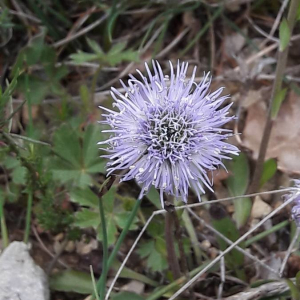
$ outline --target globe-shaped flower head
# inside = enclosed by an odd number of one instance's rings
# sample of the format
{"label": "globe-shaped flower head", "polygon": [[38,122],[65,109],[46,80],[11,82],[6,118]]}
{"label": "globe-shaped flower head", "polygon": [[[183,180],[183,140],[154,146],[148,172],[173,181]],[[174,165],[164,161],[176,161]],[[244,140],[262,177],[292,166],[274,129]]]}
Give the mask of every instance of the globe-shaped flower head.
{"label": "globe-shaped flower head", "polygon": [[208,73],[198,85],[194,82],[196,67],[190,79],[186,79],[187,63],[178,64],[176,74],[170,62],[170,76],[164,75],[159,62],[153,62],[153,74],[146,63],[148,78],[143,76],[141,72],[137,70],[141,77],[141,81],[130,75],[128,82],[128,87],[121,81],[126,92],[124,96],[117,89],[113,88],[111,94],[115,101],[113,105],[119,111],[113,111],[103,107],[99,107],[108,112],[102,115],[106,119],[102,122],[111,126],[111,130],[103,130],[112,134],[109,139],[98,144],[108,144],[108,155],[103,155],[109,159],[107,172],[110,174],[118,170],[127,170],[121,180],[125,181],[135,178],[141,186],[140,199],[152,185],[160,191],[161,202],[163,207],[163,192],[187,202],[188,187],[193,188],[200,200],[200,194],[204,192],[203,185],[210,189],[212,184],[206,173],[224,165],[221,159],[229,159],[229,154],[238,154],[239,150],[234,146],[224,142],[232,134],[230,129],[221,129],[223,125],[232,120],[234,116],[228,116],[228,111],[232,103],[220,108],[228,96],[221,96],[223,87],[213,92],[209,91],[211,80]]}

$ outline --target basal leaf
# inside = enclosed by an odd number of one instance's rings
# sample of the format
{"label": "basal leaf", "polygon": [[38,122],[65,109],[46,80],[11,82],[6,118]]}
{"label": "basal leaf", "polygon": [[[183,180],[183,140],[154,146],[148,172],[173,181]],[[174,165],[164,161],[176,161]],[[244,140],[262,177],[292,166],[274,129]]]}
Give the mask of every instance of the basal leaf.
{"label": "basal leaf", "polygon": [[[230,172],[230,175],[226,181],[227,185],[229,191],[231,196],[236,196],[243,195],[246,191],[249,181],[249,167],[246,155],[242,153],[238,156],[234,156],[232,160],[228,164],[228,168]],[[234,200],[234,207],[235,209],[234,218],[237,224],[238,228],[242,227],[246,223],[251,212],[252,203],[250,198],[242,198]]]}
{"label": "basal leaf", "polygon": [[86,228],[90,227],[97,228],[99,224],[100,220],[100,217],[98,212],[92,211],[93,210],[83,208],[83,209],[75,214],[75,220],[74,225],[75,225],[81,228]]}
{"label": "basal leaf", "polygon": [[291,34],[289,26],[286,18],[282,18],[284,19],[282,20],[279,29],[280,47],[280,51],[285,51],[283,50],[287,47],[290,40],[290,36]]}
{"label": "basal leaf", "polygon": [[93,287],[92,280],[90,274],[78,271],[71,270],[68,270],[61,272],[51,276],[50,281],[50,286],[52,290],[68,292],[73,292],[81,294],[91,294],[93,291]]}
{"label": "basal leaf", "polygon": [[94,194],[96,193],[92,192],[90,188],[81,189],[75,188],[77,189],[72,190],[70,194],[70,198],[72,202],[75,202],[83,206],[87,206],[96,209],[98,209],[98,197]]}
{"label": "basal leaf", "polygon": [[78,137],[78,133],[75,132],[71,127],[66,124],[64,124],[55,132],[54,137],[54,150],[57,154],[59,157],[68,162],[73,166],[78,169],[82,167],[83,167],[82,160],[81,151]]}
{"label": "basal leaf", "polygon": [[[210,207],[210,214],[212,218],[212,223],[213,227],[226,237],[232,241],[236,241],[240,236],[240,234],[235,224],[228,215],[225,209],[220,205],[214,205]],[[234,248],[232,251],[225,255],[225,260],[228,267],[236,273],[237,277],[243,280],[245,279],[245,274],[243,270],[244,258],[243,254]],[[217,236],[216,238],[221,250],[224,251],[229,245],[221,238]],[[238,245],[242,248],[244,248],[244,242]]]}
{"label": "basal leaf", "polygon": [[121,292],[116,294],[111,297],[112,300],[142,300],[145,298],[140,295],[130,292]]}
{"label": "basal leaf", "polygon": [[261,187],[274,176],[277,170],[277,161],[274,159],[272,158],[264,162],[263,170],[260,181],[260,185]]}

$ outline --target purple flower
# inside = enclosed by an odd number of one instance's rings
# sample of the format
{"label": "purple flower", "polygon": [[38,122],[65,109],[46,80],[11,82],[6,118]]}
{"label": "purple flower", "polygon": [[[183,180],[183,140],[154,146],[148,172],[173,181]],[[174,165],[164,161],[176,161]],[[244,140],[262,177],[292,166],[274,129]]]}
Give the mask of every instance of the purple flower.
{"label": "purple flower", "polygon": [[[293,206],[291,210],[291,216],[292,218],[295,222],[297,227],[300,227],[300,193],[294,200],[292,204]],[[294,187],[300,191],[300,180],[294,179]],[[285,200],[287,200],[291,198],[291,197],[295,195],[295,192],[291,192],[291,193],[284,196],[283,196]]]}
{"label": "purple flower", "polygon": [[170,76],[164,75],[158,62],[153,62],[153,74],[145,63],[148,79],[138,70],[142,80],[139,80],[129,74],[128,87],[121,81],[126,92],[124,96],[117,89],[113,88],[111,94],[115,101],[113,105],[119,111],[113,111],[104,107],[99,107],[108,112],[102,115],[105,119],[102,123],[110,125],[111,129],[102,131],[112,133],[109,139],[98,144],[109,144],[109,148],[105,150],[110,154],[104,156],[110,159],[107,165],[108,175],[117,170],[128,170],[122,177],[122,181],[130,180],[135,178],[142,188],[139,198],[143,196],[153,184],[160,192],[161,203],[163,207],[163,192],[180,198],[187,203],[188,188],[192,187],[200,199],[200,193],[204,193],[203,184],[211,190],[212,183],[207,175],[207,171],[215,170],[218,166],[224,166],[221,159],[230,159],[229,154],[237,155],[239,151],[236,147],[225,142],[228,137],[232,135],[231,130],[220,128],[225,124],[233,119],[233,116],[228,116],[228,111],[232,103],[220,108],[228,96],[220,96],[224,88],[209,92],[211,78],[208,73],[199,84],[194,82],[196,66],[190,79],[186,79],[188,63],[178,64],[175,72],[170,61]]}

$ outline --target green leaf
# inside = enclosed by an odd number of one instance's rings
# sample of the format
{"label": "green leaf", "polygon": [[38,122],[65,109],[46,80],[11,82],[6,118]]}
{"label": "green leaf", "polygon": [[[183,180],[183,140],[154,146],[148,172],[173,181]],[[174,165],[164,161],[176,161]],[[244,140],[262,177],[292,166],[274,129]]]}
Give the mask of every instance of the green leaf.
{"label": "green leaf", "polygon": [[45,28],[42,28],[41,32],[32,38],[24,48],[20,50],[19,54],[15,63],[12,69],[12,73],[14,77],[18,72],[18,70],[22,70],[23,69],[23,65],[25,62],[25,67],[28,66],[34,65],[34,64],[38,63],[42,53],[44,45],[44,40],[46,35],[46,31]]}
{"label": "green leaf", "polygon": [[[123,211],[125,212],[121,212],[115,215],[115,220],[118,226],[122,229],[126,226],[128,219],[131,214],[131,212],[127,211]],[[129,230],[134,230],[138,229],[137,223],[138,221],[138,217],[136,216],[133,221],[130,227],[129,226]]]}
{"label": "green leaf", "polygon": [[63,183],[71,182],[82,188],[92,183],[92,179],[91,174],[98,172],[105,172],[105,162],[99,157],[97,143],[101,138],[100,128],[99,131],[96,125],[89,125],[83,133],[78,127],[77,131],[69,124],[64,124],[54,133],[54,144],[53,151],[56,153],[57,157],[52,160],[52,170],[55,179],[59,180]]}
{"label": "green leaf", "polygon": [[296,275],[296,285],[299,290],[300,288],[300,271],[298,271]]}
{"label": "green leaf", "polygon": [[101,135],[100,128],[97,127],[93,125],[89,125],[84,133],[83,140],[83,156],[86,169],[87,168],[91,168],[90,171],[94,165],[100,161],[99,156],[99,151],[97,143],[101,140]]}
{"label": "green leaf", "polygon": [[156,272],[156,271],[160,272],[166,269],[167,267],[167,263],[166,259],[161,253],[157,251],[156,246],[156,244],[154,240],[145,243],[140,246],[138,250],[139,255],[143,258],[147,258],[147,267],[153,271]]}
{"label": "green leaf", "polygon": [[[33,104],[40,104],[45,98],[49,93],[49,87],[47,82],[33,75],[22,74],[19,78],[17,86],[17,89],[26,96],[26,100],[30,99],[30,103]],[[28,79],[25,79],[27,75]]]}
{"label": "green leaf", "polygon": [[86,228],[90,227],[97,228],[98,224],[99,226],[100,218],[99,213],[88,209],[84,209],[83,207],[83,209],[75,214],[75,218],[74,225],[79,227],[82,228]]}
{"label": "green leaf", "polygon": [[[230,195],[234,197],[242,195],[245,193],[249,183],[249,167],[247,157],[243,152],[238,156],[234,156],[232,160],[228,164],[228,168],[230,172],[230,175],[226,181],[227,185]],[[251,212],[252,203],[250,198],[240,198],[233,201],[235,210],[234,217],[238,227],[239,228],[245,225]]]}
{"label": "green leaf", "polygon": [[92,192],[90,188],[81,189],[77,188],[73,190],[72,190],[70,194],[70,200],[83,206],[87,206],[96,209],[98,209],[98,197]]}
{"label": "green leaf", "polygon": [[25,167],[21,166],[19,166],[14,169],[12,173],[12,179],[15,184],[25,185],[26,184],[26,180],[27,170]]}
{"label": "green leaf", "polygon": [[[130,269],[125,266],[122,270],[120,274],[120,278],[122,278],[133,279],[147,284],[151,286],[157,287],[160,284],[155,281],[151,279],[147,276],[134,271]],[[112,268],[115,274],[118,271],[121,265],[121,263],[117,260],[115,260],[112,265]]]}
{"label": "green leaf", "polygon": [[300,19],[300,3],[298,6],[296,19],[297,19],[298,22]]}
{"label": "green leaf", "polygon": [[54,275],[55,276],[51,276],[50,281],[50,287],[52,290],[68,292],[73,292],[81,294],[91,294],[93,291],[93,287],[92,280],[89,274],[83,272],[71,270],[67,270]]}
{"label": "green leaf", "polygon": [[283,18],[283,19],[280,25],[279,29],[280,47],[280,51],[284,51],[287,46],[288,46],[290,40],[291,32],[290,34],[290,29],[286,18]]}
{"label": "green leaf", "polygon": [[264,162],[263,170],[260,181],[260,187],[261,187],[274,176],[277,170],[277,161],[274,159],[272,158]]}
{"label": "green leaf", "polygon": [[[225,209],[222,205],[215,205],[210,207],[210,214],[212,218],[212,223],[213,227],[233,242],[237,240],[241,236],[235,224],[228,215]],[[235,249],[234,249],[225,255],[226,266],[235,272],[237,277],[243,280],[246,278],[243,268],[244,261],[244,257],[242,253]],[[216,237],[221,250],[223,251],[229,246],[224,240],[219,237]],[[242,248],[244,248],[244,241],[238,245]]]}
{"label": "green leaf", "polygon": [[77,51],[79,52],[70,55],[70,59],[75,63],[79,63],[78,64],[87,62],[94,61],[98,59],[98,55],[97,54],[87,53],[81,51]]}
{"label": "green leaf", "polygon": [[281,90],[276,93],[275,98],[272,105],[272,119],[274,119],[276,118],[279,111],[282,103],[285,98],[287,92],[287,88],[285,88]]}
{"label": "green leaf", "polygon": [[149,191],[146,196],[147,196],[148,199],[159,209],[161,209],[161,205],[160,198],[158,191],[156,190],[154,186],[150,186],[152,187],[149,190]]}
{"label": "green leaf", "polygon": [[100,46],[95,42],[95,41],[88,38],[86,39],[88,44],[90,47],[94,52],[94,53],[98,54],[102,54],[103,55],[104,53]]}
{"label": "green leaf", "polygon": [[81,151],[77,133],[71,127],[66,124],[64,124],[55,132],[54,137],[54,151],[62,158],[67,162],[68,162],[73,166],[77,167],[81,167],[82,166],[81,157]]}
{"label": "green leaf", "polygon": [[300,294],[299,290],[295,285],[290,279],[285,279],[286,282],[290,289],[292,298],[294,300],[300,300]]}
{"label": "green leaf", "polygon": [[117,294],[116,294],[111,297],[112,300],[142,300],[145,298],[137,294],[130,292],[122,292]]}

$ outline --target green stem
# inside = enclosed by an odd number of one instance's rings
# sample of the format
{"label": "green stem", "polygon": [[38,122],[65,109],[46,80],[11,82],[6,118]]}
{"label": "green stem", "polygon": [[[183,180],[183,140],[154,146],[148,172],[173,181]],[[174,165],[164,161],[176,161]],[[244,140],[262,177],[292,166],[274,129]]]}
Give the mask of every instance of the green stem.
{"label": "green stem", "polygon": [[0,197],[0,217],[1,233],[3,245],[3,248],[6,248],[9,244],[8,233],[5,219],[4,210],[4,200],[1,194]]}
{"label": "green stem", "polygon": [[108,267],[108,247],[107,234],[105,217],[103,204],[102,197],[99,197],[99,207],[101,222],[102,231],[103,237],[102,241],[103,251],[102,267],[102,271],[101,278],[102,278],[101,283],[98,288],[100,296],[100,300],[104,300],[105,296],[106,283],[106,279]]}
{"label": "green stem", "polygon": [[245,241],[245,249],[253,243],[258,241],[272,233],[273,233],[288,225],[290,221],[286,220],[274,226],[269,230],[267,230],[256,235],[249,239]]}
{"label": "green stem", "polygon": [[[276,116],[272,116],[273,111],[275,103],[275,99],[279,92],[281,91],[282,87],[283,78],[286,66],[288,54],[288,46],[283,50],[279,48],[278,55],[275,77],[272,90],[271,96],[269,101],[268,114],[262,137],[258,156],[251,184],[248,189],[247,193],[250,194],[257,192],[259,189],[259,185],[261,176],[263,169],[264,162],[271,133],[274,121]],[[287,20],[291,35],[296,21],[296,16],[300,2],[299,0],[291,0]]]}
{"label": "green stem", "polygon": [[191,278],[194,276],[198,273],[212,261],[206,261],[206,262],[202,264],[202,265],[188,273],[188,276],[183,276],[174,281],[168,285],[159,289],[153,293],[148,297],[144,300],[152,300],[161,299],[163,295],[164,295],[168,292],[173,290],[177,287],[182,285],[189,279],[187,278]]}
{"label": "green stem", "polygon": [[[135,204],[131,213],[126,224],[121,233],[117,241],[113,250],[108,259],[107,264],[107,269],[108,271],[113,262],[126,235],[136,215],[141,203],[141,200],[137,200]],[[105,274],[102,272],[101,276],[97,283],[97,288],[98,290],[101,285],[106,285],[106,274]],[[94,298],[94,294],[92,298],[93,300]]]}
{"label": "green stem", "polygon": [[28,126],[28,136],[31,137],[32,137],[33,127],[32,110],[31,101],[29,93],[30,93],[29,82],[28,74],[26,74],[25,79],[25,85],[26,89],[25,94],[27,102],[28,110],[29,121]]}
{"label": "green stem", "polygon": [[27,244],[29,239],[30,229],[31,219],[32,209],[33,195],[31,187],[29,188],[28,197],[27,205],[26,220],[25,230],[24,239],[24,243],[26,243]]}

